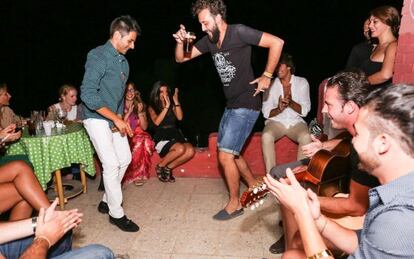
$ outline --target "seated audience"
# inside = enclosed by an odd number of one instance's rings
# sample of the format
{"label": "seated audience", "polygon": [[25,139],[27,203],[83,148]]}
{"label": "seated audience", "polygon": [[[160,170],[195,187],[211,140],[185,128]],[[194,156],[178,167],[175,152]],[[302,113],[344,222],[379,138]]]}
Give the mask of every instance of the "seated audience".
{"label": "seated audience", "polygon": [[171,98],[171,92],[169,86],[165,83],[161,81],[157,81],[153,87],[150,96],[150,105],[148,109],[151,120],[155,126],[154,139],[156,150],[162,159],[156,167],[156,172],[160,181],[165,182],[174,182],[175,180],[172,171],[173,169],[191,159],[195,153],[193,146],[187,140],[183,135],[181,131],[176,124],[176,120],[183,120],[183,113],[178,96],[178,89],[175,88],[174,94]]}
{"label": "seated audience", "polygon": [[131,148],[132,160],[128,167],[123,179],[123,184],[133,183],[138,186],[143,185],[150,177],[151,158],[154,147],[154,143],[150,135],[145,131],[148,127],[148,124],[145,105],[142,100],[139,92],[136,88],[135,84],[130,81],[127,85],[125,96],[124,115],[124,120],[128,122],[133,132],[133,136],[129,140],[130,146]]}
{"label": "seated audience", "polygon": [[394,65],[397,47],[397,40],[400,22],[400,17],[398,12],[394,7],[388,6],[382,6],[376,8],[370,12],[369,27],[371,33],[371,37],[378,39],[378,44],[373,49],[370,57],[361,63],[359,68],[366,74],[371,85],[380,86],[384,86],[389,84],[393,75],[394,69]]}
{"label": "seated audience", "polygon": [[298,226],[303,245],[302,249],[293,249],[285,253],[282,258],[334,258],[324,239],[328,241],[332,246],[350,255],[348,258],[414,258],[414,240],[412,239],[414,214],[414,192],[412,187],[414,182],[414,86],[404,85],[398,85],[373,92],[368,98],[367,104],[362,107],[354,126],[355,133],[353,139],[353,144],[359,156],[360,161],[359,166],[378,179],[381,185],[369,190],[369,207],[362,230],[354,231],[341,226],[322,214],[320,201],[313,191],[303,189],[290,171],[287,172],[288,180],[283,179],[279,182],[268,175],[265,179],[266,184],[279,201],[288,210],[293,214]]}
{"label": "seated audience", "polygon": [[[4,128],[11,124],[20,124],[25,120],[21,117],[15,114],[11,108],[9,107],[11,96],[8,91],[8,88],[6,83],[0,83],[0,128]],[[19,125],[20,127],[23,125]]]}
{"label": "seated audience", "polygon": [[[328,114],[331,119],[333,127],[337,129],[345,129],[351,136],[355,135],[355,130],[353,126],[357,118],[360,108],[364,103],[367,96],[372,89],[363,73],[354,71],[352,72],[340,72],[328,80],[324,100],[323,112]],[[322,211],[335,215],[361,216],[365,213],[368,207],[368,190],[373,187],[377,186],[378,182],[376,178],[367,174],[358,168],[358,157],[355,151],[351,146],[349,179],[350,177],[349,190],[349,195],[346,197],[318,197]],[[302,245],[297,240],[296,234],[298,227],[295,220],[294,215],[281,204],[280,208],[283,222],[284,234],[276,243],[271,246],[270,251],[276,253],[280,253],[287,249],[295,248]],[[313,142],[302,147],[304,154],[310,158],[318,151],[322,149],[331,150],[339,143],[340,139],[332,139],[324,142],[314,139]],[[277,179],[285,177],[285,169],[291,165],[282,165],[272,169],[271,175]]]}
{"label": "seated audience", "polygon": [[268,88],[264,94],[262,109],[263,114],[266,119],[264,128],[262,134],[262,146],[263,156],[267,174],[276,164],[276,160],[274,146],[274,142],[284,136],[288,137],[299,145],[298,149],[297,158],[299,160],[305,158],[300,147],[311,142],[311,136],[309,133],[307,125],[303,118],[307,115],[310,110],[311,106],[309,91],[309,85],[306,79],[301,77],[295,76],[295,66],[291,56],[285,53],[281,56],[277,71],[277,76],[270,88]]}
{"label": "seated audience", "polygon": [[51,120],[57,119],[59,112],[64,114],[65,119],[71,121],[76,121],[81,120],[82,116],[81,106],[76,104],[77,100],[77,89],[73,85],[67,84],[63,84],[59,89],[59,103],[51,105],[48,109],[48,113],[47,118]]}
{"label": "seated audience", "polygon": [[72,241],[71,230],[81,223],[81,215],[76,209],[68,211],[55,211],[58,199],[56,199],[47,209],[41,208],[38,217],[9,222],[0,222],[0,258],[15,259],[19,258],[26,259],[32,259],[57,258],[61,259],[80,258],[93,258],[110,259],[115,258],[111,250],[101,245],[91,245],[71,251],[72,247]]}

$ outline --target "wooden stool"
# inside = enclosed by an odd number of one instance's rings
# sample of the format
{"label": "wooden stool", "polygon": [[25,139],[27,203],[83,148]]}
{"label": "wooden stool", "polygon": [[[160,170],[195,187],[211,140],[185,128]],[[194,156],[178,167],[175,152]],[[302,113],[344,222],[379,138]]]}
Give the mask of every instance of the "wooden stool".
{"label": "wooden stool", "polygon": [[62,180],[61,171],[60,169],[55,171],[54,180],[54,189],[56,194],[57,194],[59,201],[59,205],[62,211],[63,209],[64,211],[64,204],[67,203],[69,198],[73,198],[81,193],[86,193],[87,191],[87,185],[86,176],[84,171],[82,165],[80,165],[80,175],[82,187],[82,191],[74,191],[72,194],[65,197],[64,192],[64,184]]}

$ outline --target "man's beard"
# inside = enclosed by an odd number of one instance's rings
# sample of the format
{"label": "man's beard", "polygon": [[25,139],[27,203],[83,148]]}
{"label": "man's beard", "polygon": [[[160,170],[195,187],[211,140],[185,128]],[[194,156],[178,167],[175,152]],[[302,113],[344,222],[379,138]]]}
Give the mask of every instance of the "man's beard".
{"label": "man's beard", "polygon": [[219,32],[218,28],[216,24],[211,32],[212,36],[210,37],[209,33],[208,35],[208,39],[209,39],[211,43],[215,44],[218,43],[220,36],[220,30]]}
{"label": "man's beard", "polygon": [[372,150],[369,150],[357,155],[359,155],[360,162],[358,164],[358,168],[370,174],[372,174],[373,171],[380,166],[380,162],[379,161],[375,156],[369,154],[370,151],[372,154]]}

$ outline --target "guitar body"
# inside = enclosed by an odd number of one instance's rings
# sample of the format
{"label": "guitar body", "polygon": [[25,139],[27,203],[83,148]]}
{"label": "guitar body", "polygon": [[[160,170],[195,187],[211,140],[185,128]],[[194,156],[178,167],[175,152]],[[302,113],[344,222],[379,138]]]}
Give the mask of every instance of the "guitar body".
{"label": "guitar body", "polygon": [[[348,192],[349,180],[347,176],[350,164],[349,161],[349,156],[351,151],[350,144],[350,137],[341,140],[332,151],[320,150],[313,156],[308,165],[306,170],[295,173],[295,177],[300,181],[305,188],[310,188],[318,195],[331,197],[340,192]],[[258,206],[258,202],[265,197],[269,191],[264,183],[260,183],[257,187],[243,193],[240,200],[242,206],[254,208]]]}
{"label": "guitar body", "polygon": [[343,139],[332,151],[320,150],[313,156],[308,166],[307,171],[313,176],[319,180],[319,184],[310,184],[310,187],[317,195],[331,197],[339,192],[347,192],[349,183],[346,176],[350,169],[349,156],[351,151],[350,146],[350,139]]}

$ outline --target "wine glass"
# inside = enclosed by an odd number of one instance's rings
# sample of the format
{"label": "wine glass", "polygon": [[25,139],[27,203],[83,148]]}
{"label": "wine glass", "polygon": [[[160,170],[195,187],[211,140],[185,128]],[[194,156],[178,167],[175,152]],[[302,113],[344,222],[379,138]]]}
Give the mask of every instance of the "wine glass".
{"label": "wine glass", "polygon": [[67,116],[67,112],[62,109],[57,109],[55,112],[56,118],[62,125]]}

